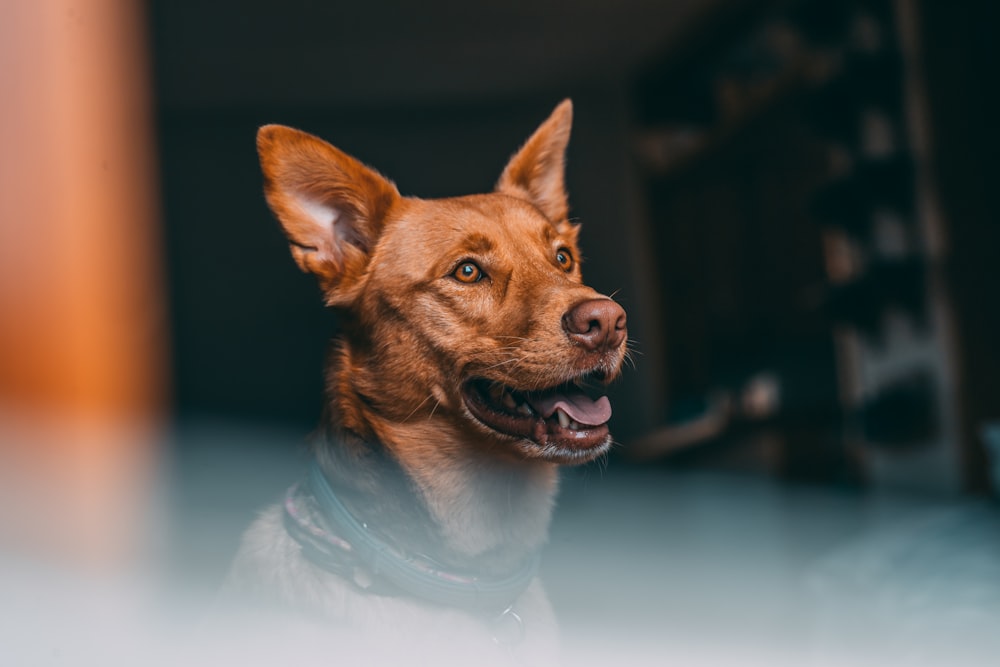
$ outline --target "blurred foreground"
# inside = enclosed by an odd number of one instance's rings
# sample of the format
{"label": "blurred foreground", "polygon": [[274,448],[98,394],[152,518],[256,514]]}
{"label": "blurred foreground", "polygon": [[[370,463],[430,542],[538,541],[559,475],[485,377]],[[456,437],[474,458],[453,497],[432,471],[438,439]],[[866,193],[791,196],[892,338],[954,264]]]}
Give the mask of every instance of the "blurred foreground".
{"label": "blurred foreground", "polygon": [[[722,473],[688,472],[612,463],[606,470],[598,467],[567,471],[542,575],[560,620],[566,664],[693,665],[994,665],[1000,646],[1000,507],[988,501],[893,496],[870,492],[790,486],[763,479]],[[6,665],[52,665],[217,664],[237,660],[249,665],[329,662],[330,654],[307,641],[294,641],[278,616],[260,615],[207,629],[204,623],[213,611],[215,589],[256,506],[266,505],[300,474],[305,457],[295,452],[299,435],[202,424],[175,432],[189,453],[172,461],[145,497],[145,521],[131,566],[100,574],[48,564],[20,545],[5,545],[0,554],[0,652]]]}

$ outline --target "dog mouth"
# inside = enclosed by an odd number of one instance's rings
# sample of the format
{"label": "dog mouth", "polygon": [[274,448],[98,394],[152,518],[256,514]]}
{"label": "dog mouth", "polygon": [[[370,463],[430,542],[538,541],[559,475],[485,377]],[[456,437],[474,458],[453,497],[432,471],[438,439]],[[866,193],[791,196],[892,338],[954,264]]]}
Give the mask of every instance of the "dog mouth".
{"label": "dog mouth", "polygon": [[609,399],[602,395],[595,397],[595,383],[603,382],[603,376],[596,373],[579,377],[559,385],[539,390],[521,390],[496,382],[480,378],[469,380],[463,385],[463,395],[468,409],[477,420],[492,430],[508,436],[531,441],[537,446],[536,455],[565,462],[581,462],[595,457],[610,447],[610,435],[607,423],[612,413]]}

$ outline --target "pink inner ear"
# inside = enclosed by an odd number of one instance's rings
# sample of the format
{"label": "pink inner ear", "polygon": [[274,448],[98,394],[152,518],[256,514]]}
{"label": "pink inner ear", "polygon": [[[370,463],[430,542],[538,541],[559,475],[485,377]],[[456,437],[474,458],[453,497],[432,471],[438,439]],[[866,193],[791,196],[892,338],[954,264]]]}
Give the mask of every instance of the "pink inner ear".
{"label": "pink inner ear", "polygon": [[333,207],[297,193],[294,197],[296,204],[308,218],[315,230],[310,236],[314,235],[318,238],[333,239],[335,232],[336,223],[339,217],[339,212]]}
{"label": "pink inner ear", "polygon": [[335,230],[339,212],[333,207],[323,203],[314,198],[299,192],[291,192],[290,202],[293,206],[295,213],[288,219],[284,219],[283,223],[291,241],[306,253],[314,254],[319,261],[330,259],[336,261],[339,254],[335,240]]}

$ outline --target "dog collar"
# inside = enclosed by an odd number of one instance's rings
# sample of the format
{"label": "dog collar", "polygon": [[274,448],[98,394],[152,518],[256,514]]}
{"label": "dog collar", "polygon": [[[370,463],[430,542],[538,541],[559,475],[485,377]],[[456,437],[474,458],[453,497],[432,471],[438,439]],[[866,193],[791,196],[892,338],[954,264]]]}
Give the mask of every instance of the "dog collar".
{"label": "dog collar", "polygon": [[[536,576],[540,560],[539,553],[533,554],[514,572],[498,577],[467,571],[450,570],[426,556],[407,552],[383,539],[365,523],[354,517],[337,496],[317,463],[312,461],[305,484],[295,484],[286,494],[284,509],[286,530],[302,547],[304,556],[319,566],[346,579],[365,592],[389,595],[403,594],[440,605],[462,608],[515,621],[519,627],[520,619],[512,609],[513,603]],[[311,519],[308,507],[302,503],[310,501],[328,529]]]}

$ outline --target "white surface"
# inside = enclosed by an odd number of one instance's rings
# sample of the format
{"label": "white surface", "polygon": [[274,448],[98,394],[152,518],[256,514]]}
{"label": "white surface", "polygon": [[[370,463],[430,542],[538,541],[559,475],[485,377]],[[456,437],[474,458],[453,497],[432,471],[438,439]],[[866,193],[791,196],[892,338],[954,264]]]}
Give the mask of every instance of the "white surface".
{"label": "white surface", "polygon": [[[566,665],[878,665],[1000,665],[1000,512],[994,503],[875,496],[857,492],[786,487],[755,478],[612,468],[569,473],[542,572],[562,625]],[[95,578],[41,564],[11,550],[0,553],[0,666],[231,664],[233,654],[245,665],[325,661],[331,657],[279,631],[271,635],[268,619],[226,632],[205,632],[200,623],[213,598],[204,576],[169,575],[153,562],[133,572]],[[187,504],[177,509],[200,517],[172,539],[193,539],[206,554],[213,537],[204,522],[218,520],[221,536],[237,529],[224,523],[243,512]],[[251,483],[249,474],[232,476],[232,484]],[[221,546],[220,563],[229,557]]]}

